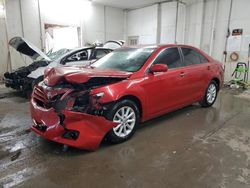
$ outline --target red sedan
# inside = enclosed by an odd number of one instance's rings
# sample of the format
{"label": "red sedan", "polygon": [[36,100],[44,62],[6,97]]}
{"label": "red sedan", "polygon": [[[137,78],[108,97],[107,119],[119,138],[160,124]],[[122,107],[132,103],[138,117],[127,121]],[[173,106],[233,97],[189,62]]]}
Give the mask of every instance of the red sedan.
{"label": "red sedan", "polygon": [[124,47],[109,54],[95,62],[92,66],[87,68],[79,67],[59,67],[45,70],[45,77],[44,81],[39,83],[34,89],[31,100],[31,111],[33,122],[32,130],[38,134],[50,140],[67,145],[83,149],[92,150],[97,149],[102,140],[106,138],[112,143],[119,143],[127,140],[135,133],[136,129],[140,123],[199,101],[202,107],[209,107],[216,101],[217,94],[223,83],[223,69],[220,63],[200,50],[191,46],[181,45],[159,45],[157,46],[135,47]]}

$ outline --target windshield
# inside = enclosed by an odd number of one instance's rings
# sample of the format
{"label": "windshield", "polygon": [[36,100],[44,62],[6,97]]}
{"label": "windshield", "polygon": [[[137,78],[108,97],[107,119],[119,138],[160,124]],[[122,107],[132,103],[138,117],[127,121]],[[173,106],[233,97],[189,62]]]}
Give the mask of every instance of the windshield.
{"label": "windshield", "polygon": [[100,59],[95,62],[91,67],[98,68],[107,69],[111,69],[123,71],[134,72],[138,71],[144,64],[153,52],[154,52],[155,48],[123,48],[112,52]]}
{"label": "windshield", "polygon": [[[51,60],[48,62],[54,61],[58,59],[64,55],[65,54],[69,52],[70,51],[72,50],[64,48],[62,49],[61,49],[57,51],[52,51],[52,50],[47,53],[46,56]],[[38,56],[35,60],[35,62],[40,61],[49,61],[47,60],[43,57],[42,56]]]}
{"label": "windshield", "polygon": [[59,58],[68,52],[72,50],[70,50],[65,48],[63,49],[61,49],[57,51],[53,52],[51,52],[51,51],[46,54],[49,58],[53,61]]}

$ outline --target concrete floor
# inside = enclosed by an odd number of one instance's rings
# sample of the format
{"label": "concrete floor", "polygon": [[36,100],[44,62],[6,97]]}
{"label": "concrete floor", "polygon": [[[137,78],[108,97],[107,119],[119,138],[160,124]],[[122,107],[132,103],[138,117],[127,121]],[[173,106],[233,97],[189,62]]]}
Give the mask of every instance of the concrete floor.
{"label": "concrete floor", "polygon": [[39,137],[29,130],[31,123],[29,111],[29,102],[6,89],[0,88],[0,96],[7,96],[0,100],[0,187],[10,187],[14,186],[23,187],[94,187],[169,187],[173,188],[178,187],[183,188],[187,187],[198,188],[203,187],[212,188],[221,187],[236,188],[250,187],[250,101],[248,97],[241,95],[233,95],[227,89],[221,92],[214,106],[206,109],[193,105],[145,123],[141,127],[130,141],[117,145],[109,145],[104,143],[98,151],[88,152],[70,148],[66,152],[62,150],[62,146]]}

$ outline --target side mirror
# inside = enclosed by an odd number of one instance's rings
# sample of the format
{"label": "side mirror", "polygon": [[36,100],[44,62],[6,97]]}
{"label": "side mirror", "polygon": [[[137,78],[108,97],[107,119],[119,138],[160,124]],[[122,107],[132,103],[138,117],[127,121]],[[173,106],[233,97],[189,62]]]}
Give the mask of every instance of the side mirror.
{"label": "side mirror", "polygon": [[155,64],[150,68],[150,72],[152,73],[161,72],[167,72],[168,70],[168,66],[165,64]]}

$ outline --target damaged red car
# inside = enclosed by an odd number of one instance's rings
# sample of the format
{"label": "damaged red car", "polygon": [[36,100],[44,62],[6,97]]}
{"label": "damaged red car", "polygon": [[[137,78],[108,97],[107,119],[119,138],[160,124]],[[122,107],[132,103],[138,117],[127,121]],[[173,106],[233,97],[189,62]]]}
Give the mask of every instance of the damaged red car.
{"label": "damaged red car", "polygon": [[105,138],[112,143],[119,143],[127,140],[135,133],[136,129],[140,123],[159,116],[171,111],[184,107],[193,103],[198,102],[204,107],[209,107],[216,101],[217,94],[223,83],[223,69],[221,64],[208,55],[196,48],[184,45],[160,45],[156,46],[132,47],[124,47],[110,53],[97,61],[88,68],[78,67],[58,67],[45,70],[45,79],[34,88],[31,100],[31,111],[33,123],[32,130],[43,137],[62,144],[88,150],[94,150],[98,148],[102,140]]}

